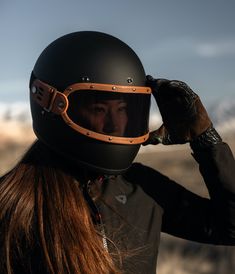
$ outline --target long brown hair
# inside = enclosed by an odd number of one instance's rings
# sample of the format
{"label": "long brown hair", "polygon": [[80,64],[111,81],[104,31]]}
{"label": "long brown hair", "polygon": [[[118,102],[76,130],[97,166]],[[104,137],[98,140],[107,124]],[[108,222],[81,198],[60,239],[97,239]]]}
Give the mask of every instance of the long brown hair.
{"label": "long brown hair", "polygon": [[[55,273],[63,274],[68,273],[85,274],[112,274],[120,273],[116,268],[110,255],[103,246],[102,238],[92,222],[87,204],[83,196],[79,182],[69,173],[61,168],[63,165],[61,158],[50,150],[40,142],[36,141],[23,158],[12,170],[1,179],[0,184],[0,272],[8,274],[18,273],[16,269],[20,269],[21,273]],[[37,266],[33,265],[37,262]]]}

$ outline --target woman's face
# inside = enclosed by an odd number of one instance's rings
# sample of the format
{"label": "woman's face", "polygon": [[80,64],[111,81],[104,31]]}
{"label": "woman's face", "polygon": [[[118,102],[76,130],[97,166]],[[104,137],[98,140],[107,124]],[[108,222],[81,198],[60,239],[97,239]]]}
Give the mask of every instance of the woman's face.
{"label": "woman's face", "polygon": [[95,102],[89,104],[85,106],[79,108],[79,115],[81,115],[81,118],[86,121],[88,128],[96,132],[103,134],[115,136],[124,136],[125,131],[128,120],[127,111],[127,103],[122,99],[115,99],[111,100],[102,100]]}

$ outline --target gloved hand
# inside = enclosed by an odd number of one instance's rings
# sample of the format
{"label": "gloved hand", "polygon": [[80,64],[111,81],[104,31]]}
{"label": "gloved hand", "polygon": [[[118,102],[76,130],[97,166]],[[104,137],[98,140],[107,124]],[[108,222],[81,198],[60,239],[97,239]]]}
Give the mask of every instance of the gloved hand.
{"label": "gloved hand", "polygon": [[210,128],[212,128],[212,123],[198,95],[192,91],[188,85],[183,82],[175,80],[159,79],[155,79],[151,76],[147,76],[147,86],[151,87],[154,98],[155,98],[161,114],[163,122],[162,126],[158,129],[150,133],[149,139],[147,141],[144,145],[161,143],[165,145],[176,144],[183,144],[187,142],[191,142]]}

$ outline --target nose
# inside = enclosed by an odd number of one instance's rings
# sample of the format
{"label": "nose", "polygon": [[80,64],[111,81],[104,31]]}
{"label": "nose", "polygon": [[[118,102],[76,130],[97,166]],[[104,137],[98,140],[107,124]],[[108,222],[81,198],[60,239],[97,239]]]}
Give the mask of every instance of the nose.
{"label": "nose", "polygon": [[107,134],[110,134],[116,131],[117,130],[117,126],[115,122],[115,120],[112,114],[110,113],[108,113],[105,118],[105,124],[104,122],[103,132]]}

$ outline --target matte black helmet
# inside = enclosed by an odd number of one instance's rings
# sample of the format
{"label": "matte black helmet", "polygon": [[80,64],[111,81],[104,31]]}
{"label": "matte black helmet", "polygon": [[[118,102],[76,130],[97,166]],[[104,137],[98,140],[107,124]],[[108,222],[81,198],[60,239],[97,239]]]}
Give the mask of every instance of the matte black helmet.
{"label": "matte black helmet", "polygon": [[34,130],[37,137],[51,148],[75,161],[101,173],[112,174],[119,174],[126,170],[132,163],[142,143],[148,139],[148,124],[151,89],[146,86],[145,71],[139,59],[133,50],[119,39],[104,33],[89,31],[83,31],[65,35],[51,43],[41,54],[35,64],[30,81],[30,99]]}

